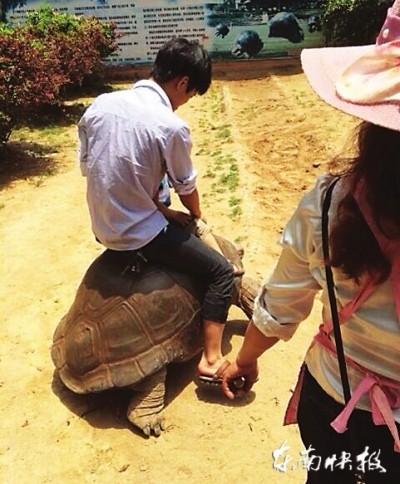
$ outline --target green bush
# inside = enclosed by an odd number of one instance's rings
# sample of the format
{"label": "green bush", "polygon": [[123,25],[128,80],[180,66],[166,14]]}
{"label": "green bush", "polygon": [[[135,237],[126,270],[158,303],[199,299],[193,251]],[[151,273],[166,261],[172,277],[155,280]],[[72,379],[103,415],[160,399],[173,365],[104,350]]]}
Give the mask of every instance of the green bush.
{"label": "green bush", "polygon": [[85,81],[99,75],[103,66],[102,59],[117,50],[115,26],[102,24],[98,19],[56,13],[49,7],[43,7],[28,15],[26,24],[14,28],[0,23],[0,147],[6,143],[14,127],[24,121],[45,106],[61,106],[69,89],[81,86]]}
{"label": "green bush", "polygon": [[326,0],[323,6],[323,14],[322,18],[324,31],[327,44],[331,46],[362,45],[374,43],[386,16],[387,9],[393,5],[393,0]]}
{"label": "green bush", "polygon": [[23,121],[43,104],[56,104],[61,102],[59,95],[61,86],[67,81],[59,67],[57,62],[54,62],[51,52],[46,51],[45,47],[33,37],[19,30],[7,31],[3,30],[0,36],[0,147],[7,141],[14,126]]}
{"label": "green bush", "polygon": [[51,50],[63,73],[68,80],[64,87],[66,89],[79,87],[85,82],[101,75],[104,66],[102,60],[119,48],[116,42],[117,36],[114,24],[106,24],[93,17],[80,17],[68,14],[57,13],[48,6],[45,6],[27,15],[25,29],[27,33],[37,38],[47,49]]}

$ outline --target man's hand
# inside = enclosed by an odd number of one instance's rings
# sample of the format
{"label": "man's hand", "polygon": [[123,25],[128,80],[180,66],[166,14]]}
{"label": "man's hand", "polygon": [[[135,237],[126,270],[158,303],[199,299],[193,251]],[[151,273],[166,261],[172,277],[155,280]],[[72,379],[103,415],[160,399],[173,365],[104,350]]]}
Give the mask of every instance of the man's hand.
{"label": "man's hand", "polygon": [[158,209],[164,216],[168,220],[182,227],[186,227],[193,219],[192,215],[189,213],[171,209],[161,202],[159,200],[157,195],[153,200]]}
{"label": "man's hand", "polygon": [[191,215],[191,214],[184,212],[176,210],[170,209],[168,208],[166,212],[165,210],[164,216],[170,221],[182,227],[186,227],[193,219]]}

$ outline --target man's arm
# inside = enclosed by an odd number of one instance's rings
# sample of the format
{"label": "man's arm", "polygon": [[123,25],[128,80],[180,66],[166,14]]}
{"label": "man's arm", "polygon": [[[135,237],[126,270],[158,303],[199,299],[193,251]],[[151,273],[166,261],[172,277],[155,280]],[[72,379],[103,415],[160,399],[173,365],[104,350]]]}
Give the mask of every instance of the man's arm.
{"label": "man's arm", "polygon": [[168,220],[172,221],[181,226],[185,227],[191,222],[192,216],[188,213],[176,210],[171,209],[159,200],[157,195],[153,200],[158,209]]}
{"label": "man's arm", "polygon": [[178,195],[182,204],[183,204],[185,208],[187,208],[192,216],[199,219],[201,218],[201,212],[200,208],[199,195],[197,190],[195,187],[194,191],[189,194],[185,195]]}

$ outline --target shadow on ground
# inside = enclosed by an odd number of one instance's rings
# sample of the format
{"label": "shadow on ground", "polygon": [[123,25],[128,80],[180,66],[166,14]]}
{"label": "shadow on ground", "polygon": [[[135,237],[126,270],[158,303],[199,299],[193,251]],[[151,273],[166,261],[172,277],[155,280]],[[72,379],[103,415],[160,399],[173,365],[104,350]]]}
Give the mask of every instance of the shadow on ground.
{"label": "shadow on ground", "polygon": [[[55,174],[58,169],[53,155],[59,151],[50,146],[45,146],[39,143],[26,141],[9,141],[0,154],[0,189],[3,189],[13,182],[18,180],[36,177],[43,178]],[[40,185],[40,179],[35,182]]]}
{"label": "shadow on ground", "polygon": [[34,134],[27,136],[28,139],[11,138],[0,150],[0,190],[5,188],[14,181],[30,179],[34,177],[38,178],[32,182],[40,185],[45,177],[56,174],[60,168],[60,163],[56,156],[63,148],[61,143],[52,143],[47,140],[46,130],[69,128],[72,125],[76,125],[87,106],[84,103],[74,102],[66,106],[48,108],[42,112],[33,120],[28,120],[25,127],[35,132]]}

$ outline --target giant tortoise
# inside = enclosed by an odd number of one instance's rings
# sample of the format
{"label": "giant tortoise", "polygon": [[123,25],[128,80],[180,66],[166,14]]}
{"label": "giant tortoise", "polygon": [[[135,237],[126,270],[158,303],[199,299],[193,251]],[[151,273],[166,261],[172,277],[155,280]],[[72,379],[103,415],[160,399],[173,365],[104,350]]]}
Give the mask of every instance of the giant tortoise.
{"label": "giant tortoise", "polygon": [[217,37],[225,38],[225,37],[230,31],[229,27],[225,24],[223,23],[219,23],[215,28],[214,32]]}
{"label": "giant tortoise", "polygon": [[[186,361],[202,350],[201,303],[205,288],[205,282],[163,266],[145,263],[138,272],[132,272],[124,253],[105,250],[89,267],[77,291],[74,302],[55,330],[51,352],[52,359],[64,385],[74,392],[81,394],[116,388],[128,387],[132,394],[127,413],[128,420],[146,435],[159,435],[164,428],[163,408],[164,404],[166,367],[169,363]],[[251,277],[235,277],[235,286],[232,303],[240,307],[250,319],[252,314],[252,308],[258,285]],[[239,268],[243,269],[240,252],[232,243],[218,236],[218,242],[226,257]]]}
{"label": "giant tortoise", "polygon": [[235,39],[233,44],[232,53],[235,57],[242,57],[249,58],[253,57],[260,52],[264,45],[259,35],[256,31],[252,30],[246,30],[239,33],[239,34]]}
{"label": "giant tortoise", "polygon": [[269,21],[269,37],[281,37],[286,39],[293,43],[301,43],[304,39],[304,32],[297,17],[291,12],[279,12],[272,17]]}

